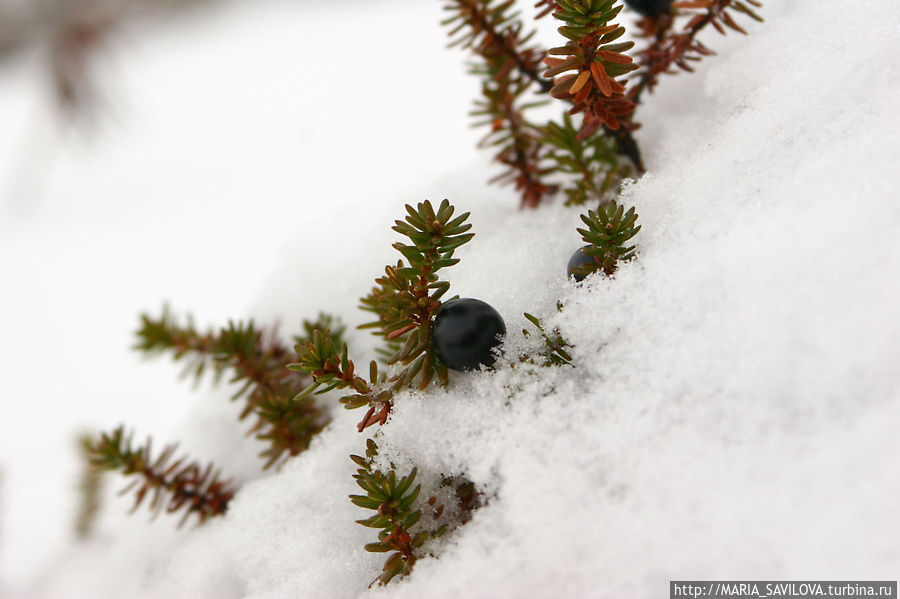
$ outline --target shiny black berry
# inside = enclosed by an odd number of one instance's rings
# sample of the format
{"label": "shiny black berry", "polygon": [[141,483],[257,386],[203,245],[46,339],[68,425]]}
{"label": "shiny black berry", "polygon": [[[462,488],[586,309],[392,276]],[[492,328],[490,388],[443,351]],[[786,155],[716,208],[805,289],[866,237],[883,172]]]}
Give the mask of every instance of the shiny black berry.
{"label": "shiny black berry", "polygon": [[672,0],[624,0],[625,4],[633,10],[646,17],[658,17],[669,12],[671,6]]}
{"label": "shiny black berry", "polygon": [[490,366],[496,361],[492,350],[499,345],[506,333],[505,323],[499,313],[487,303],[473,298],[462,298],[450,301],[443,305],[434,322],[432,339],[433,347],[438,357],[448,368],[456,370],[469,370],[484,366]]}
{"label": "shiny black berry", "polygon": [[573,268],[574,269],[585,264],[592,263],[595,261],[594,257],[584,252],[585,247],[579,249],[573,254],[568,263],[567,268],[567,274],[575,279],[575,281],[580,282],[585,279],[585,275],[573,273]]}

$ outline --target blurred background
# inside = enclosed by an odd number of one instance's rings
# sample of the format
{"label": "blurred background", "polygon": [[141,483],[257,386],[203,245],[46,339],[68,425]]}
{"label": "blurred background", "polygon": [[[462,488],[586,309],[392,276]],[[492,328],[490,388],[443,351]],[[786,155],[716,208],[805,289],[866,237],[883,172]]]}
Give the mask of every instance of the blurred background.
{"label": "blurred background", "polygon": [[[213,0],[0,0],[0,339],[0,591],[27,587],[73,538],[80,466],[75,437],[124,423],[162,444],[176,439],[187,411],[199,411],[197,395],[167,360],[146,363],[130,350],[140,311],[158,312],[166,301],[179,313],[192,312],[201,327],[252,316],[267,324],[290,308],[272,289],[277,285],[308,286],[311,306],[353,307],[361,287],[353,280],[347,299],[316,298],[314,280],[269,281],[283,259],[285,243],[314,227],[333,227],[335,245],[349,243],[338,232],[345,215],[361,214],[385,239],[397,206],[443,193],[418,183],[445,180],[461,165],[484,164],[474,147],[480,133],[469,130],[467,111],[479,83],[466,75],[462,54],[446,51],[439,2],[334,2]],[[237,474],[259,472],[254,450],[235,446],[228,462]],[[181,447],[203,459],[221,458],[222,445],[194,438]],[[244,426],[209,409],[211,437],[221,425],[241,438]],[[383,265],[391,249],[383,242],[384,254],[359,258]],[[311,262],[326,260],[328,248],[315,248]],[[357,273],[371,284],[369,263]],[[297,322],[282,323],[282,330],[293,331]]]}

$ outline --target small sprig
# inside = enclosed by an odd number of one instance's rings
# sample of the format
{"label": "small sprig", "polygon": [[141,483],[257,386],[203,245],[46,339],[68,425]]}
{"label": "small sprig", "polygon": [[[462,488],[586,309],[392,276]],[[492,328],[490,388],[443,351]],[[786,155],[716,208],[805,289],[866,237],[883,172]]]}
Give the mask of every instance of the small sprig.
{"label": "small sprig", "polygon": [[580,216],[587,228],[576,229],[588,245],[583,249],[584,253],[594,257],[594,261],[571,269],[570,274],[585,277],[599,270],[603,271],[606,276],[611,276],[617,268],[619,262],[626,262],[635,257],[636,245],[625,245],[640,231],[641,225],[634,226],[638,217],[633,206],[626,213],[624,207],[611,200],[596,211],[592,210],[586,215]]}
{"label": "small sprig", "polygon": [[[657,19],[647,18],[640,21],[644,37],[652,38],[650,44],[638,52],[639,68],[632,78],[633,82],[629,89],[628,97],[635,103],[639,102],[644,91],[652,91],[662,73],[675,73],[673,66],[688,72],[694,72],[691,64],[700,61],[703,57],[713,55],[713,51],[695,38],[709,24],[724,36],[727,27],[744,35],[748,32],[735,21],[739,13],[760,22],[764,20],[753,10],[763,5],[757,0],[684,0],[672,2],[672,9],[677,11],[674,15],[666,14]],[[675,28],[676,17],[688,17],[687,21],[678,32]]]}
{"label": "small sprig", "polygon": [[442,304],[442,298],[450,288],[449,283],[439,279],[437,272],[460,261],[453,257],[455,250],[472,239],[474,235],[466,232],[472,227],[466,222],[469,212],[453,218],[455,208],[445,198],[436,212],[429,201],[419,203],[416,208],[406,205],[408,214],[404,221],[396,220],[393,230],[409,238],[410,244],[397,242],[392,245],[409,262],[408,266],[401,260],[394,266],[387,266],[383,277],[376,279],[376,286],[367,297],[361,298],[361,308],[376,314],[378,319],[359,328],[372,328],[388,342],[397,341],[403,344],[388,361],[388,365],[399,364],[404,367],[387,381],[396,389],[412,386],[418,381],[418,388],[424,390],[436,376],[442,385],[447,385],[447,368],[436,356],[431,344],[433,321]]}
{"label": "small sprig", "polygon": [[558,8],[557,0],[537,0],[534,6],[538,11],[535,16],[535,19],[540,19],[549,14]]}
{"label": "small sprig", "polygon": [[523,100],[530,87],[529,82],[522,78],[512,79],[507,75],[502,75],[502,61],[488,58],[483,65],[474,65],[471,72],[482,77],[482,98],[475,101],[475,108],[469,114],[477,119],[473,126],[488,126],[489,130],[479,142],[479,147],[490,147],[498,149],[493,159],[507,168],[489,182],[512,183],[520,195],[522,207],[537,207],[545,196],[556,191],[556,186],[545,182],[549,169],[541,168],[539,163],[543,148],[540,129],[528,120],[524,114],[530,109],[542,105],[543,101],[527,101]]}
{"label": "small sprig", "polygon": [[566,198],[565,205],[578,205],[601,202],[612,189],[624,178],[630,174],[631,170],[627,165],[620,165],[617,148],[617,142],[613,137],[604,135],[593,135],[584,140],[578,140],[578,133],[569,114],[564,113],[562,125],[552,121],[543,130],[545,145],[553,147],[543,158],[552,165],[548,170],[573,176],[564,188]]}
{"label": "small sprig", "polygon": [[392,407],[393,389],[384,387],[384,377],[379,377],[378,368],[376,361],[370,362],[369,381],[355,374],[355,365],[349,358],[346,342],[340,351],[329,331],[314,330],[311,338],[295,345],[295,350],[299,355],[299,361],[286,365],[289,370],[306,374],[312,379],[311,383],[294,397],[294,401],[302,401],[312,393],[322,394],[335,389],[349,389],[354,392],[339,399],[346,409],[355,409],[368,406],[368,411],[358,426],[359,433],[376,423],[384,425]]}
{"label": "small sprig", "polygon": [[[227,327],[199,334],[190,317],[182,326],[165,307],[159,319],[142,314],[136,349],[152,355],[169,350],[175,360],[186,360],[185,374],[193,374],[198,380],[208,368],[214,372],[214,380],[218,382],[226,371],[233,373],[230,382],[241,384],[231,400],[245,399],[246,404],[239,418],[255,415],[256,420],[249,432],[270,446],[261,453],[266,469],[306,449],[314,436],[323,430],[328,421],[325,411],[310,399],[295,401],[291,400],[310,380],[286,370],[291,354],[279,341],[274,331],[266,335],[251,322],[229,322]],[[320,326],[334,324],[332,317],[321,314],[317,323],[304,322],[304,328],[308,331]],[[340,335],[344,328],[335,323],[335,335]],[[295,337],[295,342],[304,339]]]}
{"label": "small sprig", "polygon": [[401,368],[391,376],[379,376],[377,362],[370,361],[369,380],[357,375],[346,344],[341,347],[327,330],[314,330],[311,338],[295,345],[299,360],[287,365],[288,370],[307,374],[312,381],[294,396],[295,400],[302,401],[313,393],[320,394],[336,389],[350,389],[352,393],[339,398],[347,410],[368,406],[368,411],[358,425],[359,432],[375,424],[384,424],[392,409],[394,393],[401,389],[416,386],[423,391],[436,377],[443,386],[447,384],[447,367],[436,357],[432,344],[433,321],[442,304],[441,299],[449,289],[449,283],[439,279],[437,272],[458,262],[453,256],[456,249],[475,236],[467,232],[472,226],[465,223],[469,212],[453,218],[454,207],[445,199],[436,212],[427,199],[414,209],[408,205],[405,221],[396,220],[393,229],[410,239],[410,244],[397,242],[392,245],[401,253],[409,264],[401,260],[394,266],[385,267],[385,276],[376,279],[377,287],[366,297],[361,299],[361,307],[378,315],[378,319],[359,327],[375,329],[395,351],[387,361],[388,365],[400,364]]}
{"label": "small sprig", "polygon": [[583,113],[584,117],[578,139],[585,139],[602,126],[612,130],[620,129],[620,121],[634,110],[634,103],[624,96],[625,86],[617,78],[637,68],[631,57],[623,53],[634,45],[632,41],[613,43],[625,33],[624,27],[609,23],[620,13],[621,5],[615,5],[616,0],[558,0],[553,16],[564,23],[558,31],[569,40],[566,45],[550,49],[544,61],[548,67],[543,76],[556,78],[550,93],[554,97],[571,100],[574,104],[570,114]]}
{"label": "small sprig", "polygon": [[[540,319],[528,313],[524,313],[525,318],[536,327],[544,342],[545,348],[541,354],[544,360],[544,365],[551,365],[555,366],[566,365],[576,367],[572,363],[572,357],[568,349],[575,347],[568,343],[562,336],[559,330],[555,328],[548,334],[540,320]],[[526,337],[530,335],[529,330],[523,329],[523,333]]]}
{"label": "small sprig", "polygon": [[538,165],[542,149],[539,129],[528,120],[525,113],[544,102],[526,100],[525,96],[534,90],[547,92],[552,86],[551,82],[539,76],[540,65],[545,53],[528,45],[535,32],[522,34],[523,25],[517,12],[511,10],[514,2],[487,0],[449,0],[443,8],[453,14],[442,23],[452,27],[449,34],[453,40],[450,45],[471,49],[478,59],[470,65],[470,71],[482,80],[482,98],[475,101],[475,108],[470,114],[477,119],[473,126],[489,126],[488,133],[479,141],[479,146],[496,148],[495,160],[506,168],[490,182],[511,183],[520,194],[522,207],[533,207],[539,206],[545,195],[555,192],[555,186],[543,182],[547,172]]}
{"label": "small sprig", "polygon": [[93,454],[91,449],[93,442],[93,436],[88,434],[78,436],[78,450],[83,463],[83,468],[79,478],[79,501],[75,524],[75,531],[77,539],[86,539],[91,535],[101,506],[101,497],[103,489],[103,480],[104,470],[94,465],[91,458]]}
{"label": "small sprig", "polygon": [[340,346],[343,342],[343,338],[346,328],[342,323],[340,319],[327,313],[321,312],[315,321],[304,320],[302,326],[305,334],[301,336],[294,336],[294,344],[303,343],[308,340],[312,339],[316,330],[325,331],[329,331],[329,335],[336,346]]}
{"label": "small sprig", "polygon": [[64,115],[72,120],[92,125],[102,107],[103,100],[94,63],[100,54],[109,49],[109,43],[115,30],[127,16],[127,10],[115,3],[79,3],[62,11],[63,15],[50,26],[50,40],[49,49],[50,67],[57,103]]}
{"label": "small sprig", "polygon": [[508,0],[446,0],[443,9],[451,14],[440,24],[451,27],[447,35],[451,38],[450,47],[458,46],[464,49],[469,49],[488,60],[501,59],[497,77],[508,77],[513,70],[545,91],[550,89],[551,83],[539,75],[540,63],[545,55],[540,49],[528,45],[536,32],[523,33],[523,24],[514,8],[515,2]]}
{"label": "small sprig", "polygon": [[145,499],[150,498],[150,508],[154,516],[164,509],[170,513],[185,510],[180,526],[193,514],[202,524],[207,518],[224,514],[235,492],[230,482],[221,480],[211,464],[204,467],[183,457],[172,461],[177,445],[169,445],[154,459],[152,455],[150,438],[142,447],[132,448],[132,435],[125,435],[123,427],[119,427],[110,434],[105,433],[84,447],[92,466],[99,469],[119,472],[125,476],[134,478],[133,482],[123,490],[123,494],[137,487],[133,511],[137,509]]}
{"label": "small sprig", "polygon": [[382,573],[375,581],[381,585],[387,584],[395,577],[409,574],[420,555],[421,548],[428,540],[442,536],[447,530],[446,523],[434,530],[413,531],[422,516],[422,510],[412,508],[421,490],[421,485],[414,486],[417,474],[416,467],[407,475],[399,478],[393,468],[386,474],[375,468],[373,462],[379,452],[374,440],[367,439],[366,458],[356,455],[349,456],[359,468],[353,478],[366,495],[349,495],[350,499],[355,505],[376,512],[371,517],[356,521],[361,525],[379,530],[377,542],[366,544],[365,549],[370,552],[390,553],[383,566]]}

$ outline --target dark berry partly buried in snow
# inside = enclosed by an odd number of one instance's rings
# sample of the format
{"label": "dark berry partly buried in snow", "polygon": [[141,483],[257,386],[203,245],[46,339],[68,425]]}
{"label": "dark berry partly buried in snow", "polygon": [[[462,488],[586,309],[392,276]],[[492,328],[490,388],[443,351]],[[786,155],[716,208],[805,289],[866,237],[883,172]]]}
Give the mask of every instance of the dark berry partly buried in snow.
{"label": "dark berry partly buried in snow", "polygon": [[589,246],[585,246],[577,250],[570,259],[567,266],[567,271],[568,275],[574,278],[578,282],[584,280],[585,275],[573,273],[573,269],[583,265],[595,262],[595,258],[592,256],[584,252],[584,249]]}
{"label": "dark berry partly buried in snow", "polygon": [[646,17],[658,17],[670,11],[672,0],[624,0],[626,5],[633,10]]}
{"label": "dark berry partly buried in snow", "polygon": [[463,298],[450,301],[443,305],[434,322],[432,340],[434,349],[438,357],[448,368],[456,370],[468,370],[475,369],[482,365],[490,367],[496,361],[492,350],[499,345],[506,333],[505,323],[499,313],[487,303],[473,298]]}

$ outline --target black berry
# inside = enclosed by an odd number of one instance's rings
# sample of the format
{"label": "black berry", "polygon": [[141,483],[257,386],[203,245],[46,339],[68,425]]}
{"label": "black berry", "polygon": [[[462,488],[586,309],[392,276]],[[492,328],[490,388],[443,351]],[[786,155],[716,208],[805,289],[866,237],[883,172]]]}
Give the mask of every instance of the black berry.
{"label": "black berry", "polygon": [[625,4],[629,6],[633,10],[646,17],[658,17],[670,11],[671,4],[672,0],[624,0]]}
{"label": "black berry", "polygon": [[492,350],[499,345],[506,333],[505,323],[499,313],[488,304],[480,300],[469,298],[462,298],[448,302],[442,306],[434,322],[432,339],[433,347],[438,357],[448,368],[456,370],[469,370],[484,366],[490,366],[496,361]]}
{"label": "black berry", "polygon": [[579,249],[573,254],[568,263],[567,268],[567,274],[575,279],[575,281],[580,282],[584,279],[586,275],[573,273],[573,269],[583,265],[595,262],[595,258],[592,256],[584,252],[585,247]]}

